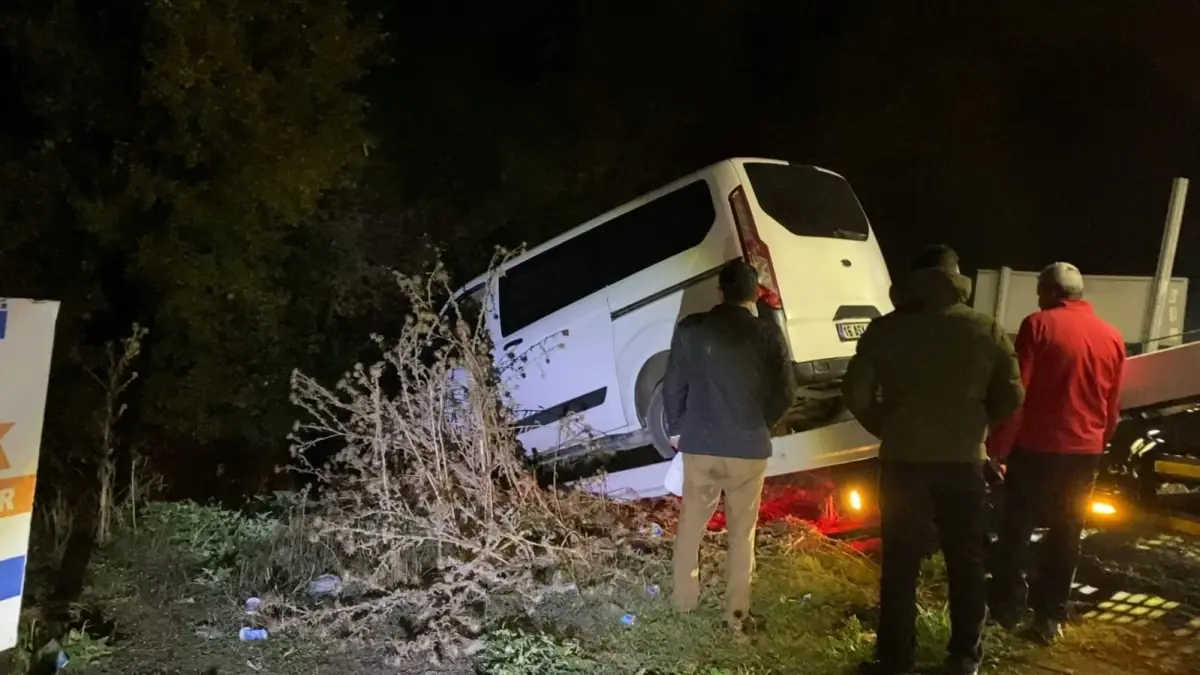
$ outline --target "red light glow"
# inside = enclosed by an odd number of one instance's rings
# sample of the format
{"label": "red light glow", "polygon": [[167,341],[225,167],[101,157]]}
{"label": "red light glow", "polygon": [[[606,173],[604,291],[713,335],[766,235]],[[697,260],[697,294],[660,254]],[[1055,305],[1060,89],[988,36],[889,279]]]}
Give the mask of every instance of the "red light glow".
{"label": "red light glow", "polygon": [[[821,533],[831,535],[858,529],[867,524],[868,515],[864,513],[841,514],[832,505],[837,501],[831,497],[838,491],[831,485],[812,490],[790,485],[768,485],[764,490],[758,521],[760,525],[780,520],[793,519],[808,521]],[[724,511],[717,511],[707,525],[710,532],[726,529],[727,520]]]}

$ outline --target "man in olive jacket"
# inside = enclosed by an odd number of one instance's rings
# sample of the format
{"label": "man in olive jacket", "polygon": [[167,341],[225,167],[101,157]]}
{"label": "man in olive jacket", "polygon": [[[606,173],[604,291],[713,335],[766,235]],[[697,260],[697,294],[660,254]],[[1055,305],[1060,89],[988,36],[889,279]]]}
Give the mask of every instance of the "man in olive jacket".
{"label": "man in olive jacket", "polygon": [[865,664],[864,671],[885,674],[910,672],[914,665],[917,578],[931,523],[937,527],[948,573],[952,630],[947,664],[951,673],[976,674],[982,659],[982,634],[986,616],[986,587],[983,560],[986,455],[984,441],[989,427],[1000,423],[1017,409],[1025,397],[1013,344],[994,319],[966,305],[972,282],[959,273],[957,253],[942,245],[927,248],[913,263],[908,278],[891,289],[895,311],[872,322],[860,340],[841,387],[845,403],[866,430],[881,439],[880,503],[883,556],[880,623],[877,634],[876,662]]}

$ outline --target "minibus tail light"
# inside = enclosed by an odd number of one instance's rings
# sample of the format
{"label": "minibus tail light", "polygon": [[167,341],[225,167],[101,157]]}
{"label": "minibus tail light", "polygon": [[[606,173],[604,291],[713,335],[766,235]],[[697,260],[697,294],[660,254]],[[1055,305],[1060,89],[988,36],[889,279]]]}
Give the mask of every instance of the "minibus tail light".
{"label": "minibus tail light", "polygon": [[773,309],[782,309],[783,305],[776,276],[768,247],[759,237],[752,213],[743,187],[739,186],[729,194],[729,200],[745,259],[757,270],[760,282],[759,299]]}

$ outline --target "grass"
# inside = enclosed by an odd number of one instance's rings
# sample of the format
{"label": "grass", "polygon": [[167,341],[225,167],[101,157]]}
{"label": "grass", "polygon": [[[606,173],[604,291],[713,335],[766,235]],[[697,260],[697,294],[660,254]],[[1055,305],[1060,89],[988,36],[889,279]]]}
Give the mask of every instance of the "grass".
{"label": "grass", "polygon": [[[870,558],[827,539],[801,524],[773,524],[761,529],[754,604],[762,626],[745,641],[733,640],[721,623],[720,594],[724,574],[721,536],[710,535],[703,558],[704,601],[697,612],[681,616],[669,609],[669,541],[658,537],[647,547],[635,580],[549,595],[531,617],[498,604],[490,609],[485,648],[473,658],[434,667],[426,662],[397,661],[393,644],[400,632],[381,630],[364,638],[279,629],[280,610],[289,600],[285,591],[261,592],[257,587],[294,588],[299,578],[334,571],[328,552],[304,547],[281,521],[186,504],[154,507],[136,534],[125,530],[98,557],[75,623],[55,636],[71,658],[70,672],[175,675],[205,673],[245,673],[366,675],[382,672],[520,674],[677,675],[792,675],[840,673],[872,655],[878,568]],[[1074,628],[1060,646],[1042,650],[997,631],[989,632],[987,673],[1171,674],[1189,672],[1185,663],[1161,664],[1135,654],[1162,647],[1163,636],[1141,629],[1135,633],[1110,626],[1090,625]],[[919,628],[921,662],[939,663],[949,632],[944,599],[944,568],[936,557],[923,568]],[[50,636],[38,627],[36,607],[27,610],[22,651],[37,652]],[[265,642],[239,642],[236,631],[256,620],[273,630]],[[241,606],[252,592],[265,598],[264,617],[246,617]]]}
{"label": "grass", "polygon": [[[870,558],[830,541],[802,526],[767,528],[761,535],[754,608],[763,627],[746,641],[733,641],[721,622],[720,588],[723,577],[720,541],[713,537],[707,555],[705,600],[700,610],[687,616],[674,613],[667,602],[666,569],[648,581],[663,585],[657,600],[638,589],[626,589],[626,595],[614,595],[608,622],[600,629],[581,626],[572,632],[559,620],[551,621],[559,634],[568,633],[582,652],[594,656],[593,672],[610,674],[657,673],[676,675],[790,675],[842,673],[872,656],[874,644],[874,606],[877,595],[877,566]],[[1072,628],[1066,640],[1052,649],[1043,649],[993,629],[987,637],[987,673],[1071,672],[1099,675],[1140,672],[1151,673],[1191,672],[1183,664],[1158,664],[1130,657],[1163,638],[1150,631],[1132,632],[1111,626],[1089,625]],[[918,622],[919,660],[928,666],[941,663],[950,631],[945,602],[945,570],[939,558],[933,558],[923,568]],[[619,611],[637,616],[633,625],[623,625],[615,619]],[[586,600],[582,598],[575,617],[584,616]]]}
{"label": "grass", "polygon": [[725,577],[720,546],[713,546],[701,575],[707,584],[700,611],[683,616],[673,613],[666,597],[669,574],[664,571],[659,581],[666,591],[656,600],[643,596],[630,598],[625,609],[639,618],[635,626],[614,628],[595,647],[605,653],[605,661],[619,665],[615,672],[637,672],[637,668],[684,672],[774,673],[785,663],[795,673],[827,673],[868,656],[872,643],[866,620],[875,590],[875,568],[867,558],[842,548],[807,530],[767,532],[759,555],[754,607],[762,626],[750,642],[731,641],[721,619],[720,581]]}

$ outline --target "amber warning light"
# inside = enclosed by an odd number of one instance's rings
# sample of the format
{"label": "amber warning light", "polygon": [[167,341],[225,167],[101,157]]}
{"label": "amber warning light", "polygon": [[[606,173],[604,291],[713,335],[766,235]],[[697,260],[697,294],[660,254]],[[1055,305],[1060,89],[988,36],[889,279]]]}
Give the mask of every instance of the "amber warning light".
{"label": "amber warning light", "polygon": [[855,512],[862,512],[864,508],[864,500],[860,491],[856,489],[851,489],[847,495],[847,503],[851,510]]}

